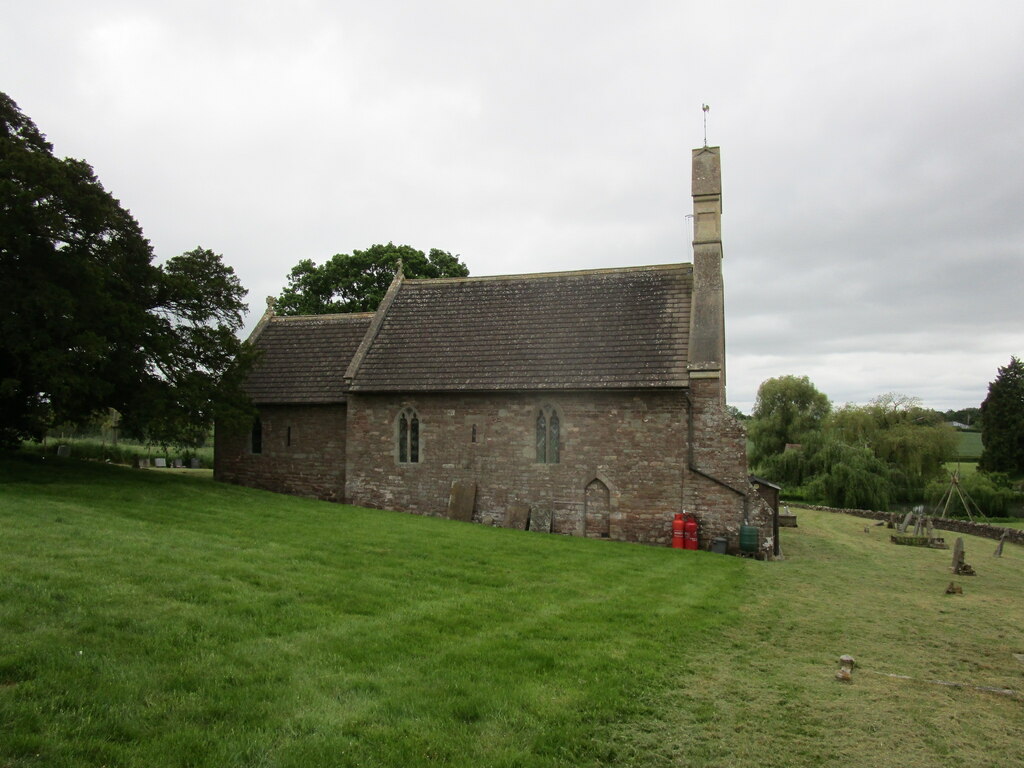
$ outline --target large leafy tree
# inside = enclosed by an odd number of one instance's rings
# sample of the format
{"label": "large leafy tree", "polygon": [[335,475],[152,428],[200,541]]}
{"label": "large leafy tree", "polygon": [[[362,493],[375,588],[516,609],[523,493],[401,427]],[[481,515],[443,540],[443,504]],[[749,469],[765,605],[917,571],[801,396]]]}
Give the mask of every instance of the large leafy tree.
{"label": "large leafy tree", "polygon": [[470,271],[457,257],[437,249],[431,249],[427,255],[409,245],[374,244],[365,250],[355,250],[350,254],[337,254],[320,266],[308,259],[300,261],[290,272],[287,286],[275,302],[275,311],[284,315],[319,314],[375,311],[388,290],[400,262],[405,276],[411,278],[467,277]]}
{"label": "large leafy tree", "polygon": [[807,376],[787,375],[766,380],[759,387],[748,431],[752,446],[751,460],[754,465],[759,465],[771,456],[783,453],[787,444],[804,442],[808,437],[819,430],[824,419],[831,410],[831,404],[827,396],[818,390]]}
{"label": "large leafy tree", "polygon": [[[835,506],[885,509],[893,502],[922,500],[928,482],[943,475],[943,463],[954,455],[957,442],[955,430],[945,425],[941,413],[923,408],[918,399],[890,393],[876,398],[866,405],[846,405],[818,419],[794,419],[804,427],[798,430],[800,450],[769,453],[758,462],[758,470],[771,479],[792,486],[802,486],[808,498]],[[820,403],[820,397],[802,401]]]}
{"label": "large leafy tree", "polygon": [[157,433],[166,442],[185,442],[187,431],[208,429],[216,403],[234,403],[242,367],[231,367],[242,346],[235,335],[242,323],[244,289],[220,256],[200,248],[158,265],[153,263],[153,253],[136,220],[103,187],[85,161],[56,158],[43,134],[6,94],[0,93],[0,297],[0,442],[11,444],[24,437],[38,436],[50,422],[81,421],[102,408],[117,408],[132,433]]}
{"label": "large leafy tree", "polygon": [[1012,355],[1009,364],[999,368],[996,379],[989,384],[988,393],[981,406],[983,451],[978,466],[982,470],[1015,473],[1024,473],[1024,362]]}

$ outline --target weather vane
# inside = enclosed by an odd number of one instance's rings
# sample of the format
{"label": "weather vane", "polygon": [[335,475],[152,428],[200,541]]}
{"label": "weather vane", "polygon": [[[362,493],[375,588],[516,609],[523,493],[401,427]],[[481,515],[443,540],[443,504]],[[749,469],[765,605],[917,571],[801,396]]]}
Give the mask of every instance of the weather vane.
{"label": "weather vane", "polygon": [[703,103],[702,108],[704,115],[704,145],[705,149],[708,146],[707,141],[707,116],[710,109],[709,105]]}

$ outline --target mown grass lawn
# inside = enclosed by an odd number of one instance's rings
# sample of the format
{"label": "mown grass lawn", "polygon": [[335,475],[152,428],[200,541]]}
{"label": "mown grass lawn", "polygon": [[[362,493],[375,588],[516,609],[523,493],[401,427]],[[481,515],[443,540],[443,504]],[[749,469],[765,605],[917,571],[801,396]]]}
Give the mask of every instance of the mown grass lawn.
{"label": "mown grass lawn", "polygon": [[[49,459],[0,458],[0,766],[574,766],[621,765],[854,766],[1011,765],[1022,758],[1024,701],[924,682],[936,678],[981,686],[1024,689],[1024,667],[1012,655],[1024,652],[1024,556],[1017,546],[994,559],[994,542],[968,537],[967,558],[979,572],[958,596],[946,596],[949,552],[891,546],[886,531],[854,518],[799,511],[800,529],[785,531],[783,563],[764,563],[699,553],[525,533],[301,500],[179,476]],[[834,682],[835,657],[851,652],[860,663],[853,686]]]}

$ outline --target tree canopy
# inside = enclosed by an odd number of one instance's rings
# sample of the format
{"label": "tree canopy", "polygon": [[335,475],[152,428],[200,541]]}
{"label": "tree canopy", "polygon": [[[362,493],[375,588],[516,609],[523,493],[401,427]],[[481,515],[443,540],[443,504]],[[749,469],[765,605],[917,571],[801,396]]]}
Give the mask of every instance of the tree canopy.
{"label": "tree canopy", "polygon": [[276,312],[283,315],[320,314],[375,311],[386,293],[393,279],[400,260],[405,277],[413,278],[466,277],[470,271],[457,257],[437,249],[431,249],[428,254],[406,245],[395,245],[390,242],[386,245],[376,244],[364,250],[355,250],[350,254],[337,254],[319,266],[309,259],[301,260],[290,272],[287,286],[276,300],[274,307]]}
{"label": "tree canopy", "polygon": [[1024,363],[1015,356],[1011,356],[1010,362],[1005,366],[999,368],[995,379],[989,385],[987,395],[981,406],[983,451],[979,463],[979,468],[990,471],[1014,473],[1024,473]]}
{"label": "tree canopy", "polygon": [[[752,465],[767,478],[791,487],[801,487],[806,498],[839,507],[885,509],[895,502],[923,499],[927,484],[943,474],[943,464],[956,452],[956,431],[944,424],[941,413],[923,408],[917,399],[891,393],[879,396],[866,405],[847,404],[833,411],[826,411],[828,399],[805,378],[788,376],[769,380],[762,384],[750,429]],[[801,444],[795,450],[785,450],[785,442]]]}
{"label": "tree canopy", "polygon": [[104,188],[85,161],[56,158],[43,134],[6,94],[0,93],[0,294],[0,442],[10,444],[26,437],[41,435],[49,423],[83,420],[102,408],[114,408],[123,414],[128,432],[167,442],[188,442],[187,432],[209,429],[215,408],[235,403],[246,356],[235,333],[241,326],[245,292],[231,268],[214,252],[199,248],[157,265],[150,245],[135,219]]}
{"label": "tree canopy", "polygon": [[787,444],[801,443],[811,434],[817,431],[831,408],[830,400],[814,386],[807,376],[786,375],[764,381],[759,387],[749,427],[749,435],[753,445],[752,463],[759,464],[770,456],[783,453]]}

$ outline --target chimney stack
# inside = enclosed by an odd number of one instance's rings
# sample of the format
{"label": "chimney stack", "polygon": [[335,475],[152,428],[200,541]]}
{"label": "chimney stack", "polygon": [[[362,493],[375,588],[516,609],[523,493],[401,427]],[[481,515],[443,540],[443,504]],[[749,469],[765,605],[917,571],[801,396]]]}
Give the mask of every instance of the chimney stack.
{"label": "chimney stack", "polygon": [[693,287],[689,359],[690,378],[718,379],[720,395],[723,403],[725,399],[725,355],[724,300],[722,269],[721,213],[722,209],[720,147],[704,147],[692,150],[692,185],[694,228],[693,255]]}

